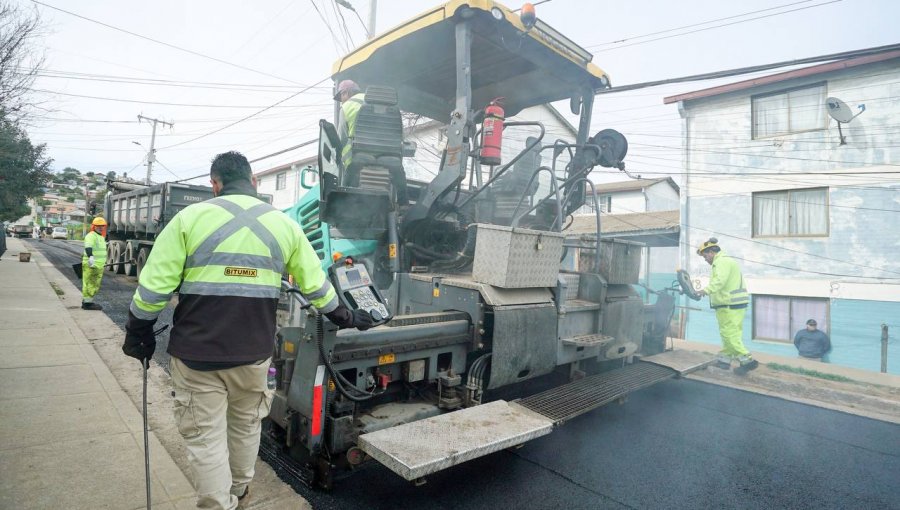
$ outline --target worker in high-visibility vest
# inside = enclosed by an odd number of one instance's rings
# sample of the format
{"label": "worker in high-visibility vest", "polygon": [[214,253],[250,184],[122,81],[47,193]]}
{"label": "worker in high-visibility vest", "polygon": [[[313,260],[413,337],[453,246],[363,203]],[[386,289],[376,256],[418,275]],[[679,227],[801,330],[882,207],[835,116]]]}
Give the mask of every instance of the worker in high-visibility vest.
{"label": "worker in high-visibility vest", "polygon": [[84,249],[82,261],[82,309],[89,310],[102,310],[102,306],[93,301],[100,288],[107,258],[106,239],[107,221],[101,217],[97,217],[92,220],[90,232],[84,237]]}
{"label": "worker in high-visibility vest", "polygon": [[717,355],[716,364],[721,368],[729,370],[733,361],[737,361],[740,365],[735,369],[735,373],[745,373],[758,367],[758,362],[753,358],[743,342],[743,321],[749,301],[749,295],[745,287],[740,267],[734,259],[726,255],[719,245],[716,238],[710,238],[699,246],[697,252],[712,268],[710,280],[706,288],[700,291],[699,294],[709,296],[711,308],[715,310],[723,349]]}
{"label": "worker in high-visibility vest", "polygon": [[334,99],[341,103],[341,107],[337,129],[342,146],[342,150],[341,157],[344,169],[348,168],[352,160],[352,156],[350,152],[352,141],[355,134],[356,120],[360,109],[365,101],[365,97],[357,83],[351,80],[344,80],[339,83]]}
{"label": "worker in high-visibility vest", "polygon": [[212,162],[210,177],[215,198],[187,207],[176,214],[157,237],[154,247],[140,275],[126,325],[124,353],[147,364],[155,350],[154,323],[180,284],[179,296],[167,351],[171,355],[170,368],[174,389],[174,409],[177,426],[186,444],[199,508],[233,509],[246,503],[260,442],[261,419],[268,415],[275,391],[266,386],[276,332],[276,312],[284,273],[291,274],[310,303],[340,328],[368,329],[375,321],[366,311],[349,309],[338,301],[337,294],[321,268],[321,262],[298,224],[280,211],[258,198],[250,165],[241,153],[230,152],[218,155]]}

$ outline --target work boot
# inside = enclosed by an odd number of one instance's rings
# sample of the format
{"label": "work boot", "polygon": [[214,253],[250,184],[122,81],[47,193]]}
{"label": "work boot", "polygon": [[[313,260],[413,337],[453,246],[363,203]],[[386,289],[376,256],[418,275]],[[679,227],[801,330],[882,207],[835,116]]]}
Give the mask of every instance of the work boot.
{"label": "work boot", "polygon": [[243,510],[247,508],[250,502],[250,495],[249,486],[245,488],[244,494],[238,497],[238,503],[237,510]]}
{"label": "work boot", "polygon": [[723,354],[719,354],[716,358],[713,365],[723,370],[731,370],[731,364],[732,360],[731,356]]}
{"label": "work boot", "polygon": [[84,310],[102,310],[102,306],[98,304],[91,302],[82,302],[82,304],[81,308]]}
{"label": "work boot", "polygon": [[759,365],[758,361],[747,356],[745,357],[741,357],[739,360],[740,366],[734,369],[735,374],[742,375],[746,375],[750,371],[756,369]]}

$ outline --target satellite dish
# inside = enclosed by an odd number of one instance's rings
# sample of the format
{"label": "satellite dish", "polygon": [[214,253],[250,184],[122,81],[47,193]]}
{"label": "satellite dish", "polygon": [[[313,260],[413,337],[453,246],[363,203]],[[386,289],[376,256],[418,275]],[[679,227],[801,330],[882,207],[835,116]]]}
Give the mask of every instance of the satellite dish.
{"label": "satellite dish", "polygon": [[833,97],[826,98],[826,103],[828,110],[828,114],[837,121],[843,123],[849,123],[854,117],[852,110],[840,99]]}
{"label": "satellite dish", "polygon": [[848,105],[838,98],[834,97],[827,97],[826,102],[827,112],[833,119],[837,121],[838,125],[841,146],[846,144],[845,138],[842,133],[841,124],[844,123],[848,123],[865,111],[865,105],[860,103],[857,107],[860,111],[854,115],[853,112]]}

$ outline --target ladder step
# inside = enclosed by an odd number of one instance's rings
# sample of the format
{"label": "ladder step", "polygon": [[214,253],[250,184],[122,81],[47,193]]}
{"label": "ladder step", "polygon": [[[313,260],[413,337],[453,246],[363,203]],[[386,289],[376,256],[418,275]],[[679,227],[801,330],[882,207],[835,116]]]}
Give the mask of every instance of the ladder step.
{"label": "ladder step", "polygon": [[607,344],[613,341],[615,337],[601,334],[590,334],[584,335],[561,339],[561,341],[564,345],[568,345],[580,347],[590,347]]}
{"label": "ladder step", "polygon": [[632,392],[675,376],[677,372],[669,368],[639,361],[621,368],[595,375],[515,401],[520,405],[550,419],[557,425],[625,396]]}

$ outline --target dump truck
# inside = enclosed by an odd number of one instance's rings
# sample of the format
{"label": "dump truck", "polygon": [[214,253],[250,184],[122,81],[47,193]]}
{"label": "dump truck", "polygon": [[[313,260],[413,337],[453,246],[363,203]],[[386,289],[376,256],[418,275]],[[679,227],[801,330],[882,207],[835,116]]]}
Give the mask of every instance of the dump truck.
{"label": "dump truck", "polygon": [[178,183],[166,183],[150,185],[110,180],[106,183],[109,191],[105,197],[103,206],[104,216],[109,224],[107,236],[108,271],[134,276],[138,276],[146,262],[156,237],[170,220],[181,210],[190,205],[213,198],[212,188],[208,187]]}
{"label": "dump truck", "polygon": [[[365,331],[339,329],[314,309],[291,281],[284,281],[272,364],[277,370],[277,386],[265,429],[262,456],[302,481],[330,489],[336,474],[378,461],[404,479],[418,483],[440,470],[549,434],[565,422],[644,387],[703,367],[713,360],[664,350],[666,332],[679,288],[674,283],[648,312],[636,288],[641,251],[628,244],[600,238],[600,207],[595,203],[597,233],[586,240],[565,238],[566,218],[582,206],[593,185],[588,177],[596,167],[624,169],[628,140],[612,128],[590,132],[594,94],[611,87],[608,75],[592,63],[592,55],[525,9],[521,14],[491,0],[454,0],[432,9],[362,45],[333,64],[334,84],[351,78],[365,90],[353,138],[341,139],[333,121],[321,120],[316,184],[287,213],[298,222],[316,251],[342,304],[369,312],[378,325]],[[447,133],[438,174],[427,183],[408,180],[404,169],[416,148],[404,138],[402,114],[416,115],[445,124]],[[507,120],[525,108],[564,100],[579,119],[575,140],[549,139],[541,122]],[[532,134],[511,158],[498,158],[506,130]],[[577,270],[563,270],[561,262],[569,251],[579,251]]]}

